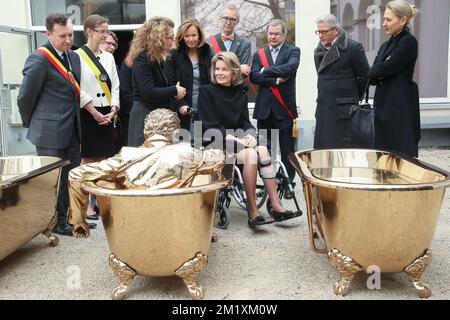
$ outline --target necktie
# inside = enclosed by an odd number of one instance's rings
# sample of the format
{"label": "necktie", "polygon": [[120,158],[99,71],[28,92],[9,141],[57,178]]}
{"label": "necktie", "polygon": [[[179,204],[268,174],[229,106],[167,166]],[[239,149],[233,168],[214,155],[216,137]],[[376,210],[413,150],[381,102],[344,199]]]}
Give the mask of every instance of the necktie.
{"label": "necktie", "polygon": [[68,53],[64,52],[63,53],[61,57],[62,57],[62,62],[64,66],[67,70],[67,71],[71,71],[70,66],[67,54]]}
{"label": "necktie", "polygon": [[221,37],[222,42],[225,42],[227,40],[234,41],[234,37],[235,39],[234,35],[231,35],[227,36],[222,34]]}
{"label": "necktie", "polygon": [[275,64],[277,57],[279,50],[278,46],[277,48],[272,48],[271,51],[272,59]]}

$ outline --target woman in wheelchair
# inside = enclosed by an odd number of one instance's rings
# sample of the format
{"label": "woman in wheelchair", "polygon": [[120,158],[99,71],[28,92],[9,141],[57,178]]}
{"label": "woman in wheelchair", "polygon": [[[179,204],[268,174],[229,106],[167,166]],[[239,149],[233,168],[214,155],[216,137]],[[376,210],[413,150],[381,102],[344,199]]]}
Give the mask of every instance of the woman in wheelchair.
{"label": "woman in wheelchair", "polygon": [[[216,137],[213,143],[215,148],[219,147],[216,143],[222,143],[221,147],[229,153],[234,153],[238,164],[244,164],[243,173],[243,179],[247,197],[247,209],[249,217],[248,224],[254,226],[266,224],[265,218],[258,211],[255,194],[257,179],[257,173],[258,169],[271,203],[274,221],[281,221],[296,217],[296,213],[284,209],[278,197],[276,179],[276,171],[269,152],[266,146],[258,145],[256,130],[249,120],[247,90],[243,85],[238,58],[231,52],[223,52],[213,56],[211,68],[211,84],[200,87],[198,102],[198,115],[202,123],[203,132],[211,129],[215,130],[212,135]],[[216,139],[219,135],[222,139]]]}

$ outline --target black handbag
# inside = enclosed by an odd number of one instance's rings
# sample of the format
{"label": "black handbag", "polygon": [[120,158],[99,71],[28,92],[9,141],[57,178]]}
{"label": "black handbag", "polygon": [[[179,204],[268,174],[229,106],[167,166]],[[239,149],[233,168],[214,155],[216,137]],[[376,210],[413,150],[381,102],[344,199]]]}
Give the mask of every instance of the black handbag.
{"label": "black handbag", "polygon": [[356,105],[352,105],[350,109],[350,123],[348,131],[348,140],[351,141],[351,145],[358,148],[374,148],[375,142],[375,128],[374,124],[375,118],[375,109],[369,102],[369,84],[367,84],[365,91],[365,100]]}

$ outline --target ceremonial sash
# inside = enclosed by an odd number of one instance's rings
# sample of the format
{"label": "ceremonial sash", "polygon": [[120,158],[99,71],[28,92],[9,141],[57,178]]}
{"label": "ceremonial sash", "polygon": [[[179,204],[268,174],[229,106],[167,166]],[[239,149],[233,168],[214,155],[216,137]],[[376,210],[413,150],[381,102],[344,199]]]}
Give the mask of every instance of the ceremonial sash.
{"label": "ceremonial sash", "polygon": [[83,59],[88,65],[91,70],[94,74],[97,80],[101,86],[105,94],[108,101],[109,105],[111,105],[111,81],[107,72],[102,65],[94,55],[90,49],[84,45],[80,48],[77,51]]}
{"label": "ceremonial sash", "polygon": [[[217,41],[217,40],[214,35],[211,35],[210,37],[210,41],[212,46],[215,53],[216,54],[217,54],[223,51],[222,50],[219,45]],[[257,90],[255,86],[251,81],[249,77],[245,79],[247,79],[250,89],[255,96],[257,95]]]}
{"label": "ceremonial sash", "polygon": [[219,44],[218,44],[217,40],[214,35],[211,35],[210,37],[210,41],[212,46],[215,53],[216,54],[221,53],[219,52],[223,52],[222,51]]}
{"label": "ceremonial sash", "polygon": [[78,101],[80,97],[80,87],[78,83],[74,77],[72,72],[66,69],[59,59],[48,49],[44,47],[40,47],[35,51],[42,53],[65,79],[70,83],[76,92],[77,93],[77,97]]}
{"label": "ceremonial sash", "polygon": [[[289,115],[293,122],[293,131],[292,133],[293,137],[298,137],[297,123],[297,119],[294,116],[292,112],[286,104],[283,99],[280,92],[279,88],[277,86],[273,86],[269,88],[273,94],[287,112]],[[262,49],[259,49],[259,54],[263,67],[265,68],[269,67],[269,64],[264,48],[260,48]]]}

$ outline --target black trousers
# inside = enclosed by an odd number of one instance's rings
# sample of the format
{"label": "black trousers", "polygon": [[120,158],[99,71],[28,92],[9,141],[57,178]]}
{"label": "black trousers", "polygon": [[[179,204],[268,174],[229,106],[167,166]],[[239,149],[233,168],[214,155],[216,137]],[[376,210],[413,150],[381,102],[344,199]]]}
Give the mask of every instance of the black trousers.
{"label": "black trousers", "polygon": [[61,158],[65,160],[70,160],[70,164],[62,167],[59,186],[57,203],[56,207],[57,219],[57,224],[64,224],[67,220],[67,214],[69,205],[68,184],[68,175],[70,170],[79,166],[81,161],[80,148],[80,143],[77,132],[76,128],[74,128],[71,139],[68,146],[63,149],[59,149],[45,148],[36,146],[37,156],[50,156],[57,157]]}
{"label": "black trousers", "polygon": [[286,167],[290,180],[293,181],[295,174],[295,170],[288,159],[288,154],[295,151],[295,138],[292,137],[293,122],[290,118],[281,120],[277,119],[271,114],[267,119],[259,120],[258,119],[257,124],[258,130],[267,129],[267,145],[271,152],[276,150],[271,145],[273,129],[278,129],[278,139],[280,147],[281,155],[281,160]]}

